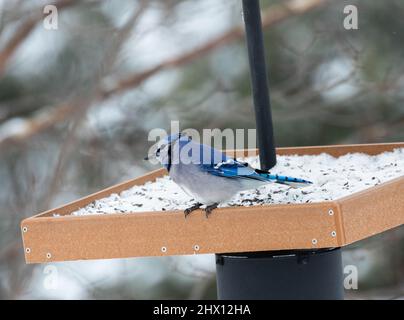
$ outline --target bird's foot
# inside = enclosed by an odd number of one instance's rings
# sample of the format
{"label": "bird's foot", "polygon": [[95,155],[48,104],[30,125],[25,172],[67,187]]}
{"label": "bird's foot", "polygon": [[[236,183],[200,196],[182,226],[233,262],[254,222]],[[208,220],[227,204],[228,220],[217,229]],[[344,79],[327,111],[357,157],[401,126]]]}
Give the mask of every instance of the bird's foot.
{"label": "bird's foot", "polygon": [[184,214],[185,218],[192,212],[200,208],[203,204],[201,203],[197,203],[192,206],[184,210]]}
{"label": "bird's foot", "polygon": [[204,208],[206,217],[207,219],[208,217],[212,212],[214,209],[218,207],[218,203],[214,203],[214,204],[206,206],[205,210]]}

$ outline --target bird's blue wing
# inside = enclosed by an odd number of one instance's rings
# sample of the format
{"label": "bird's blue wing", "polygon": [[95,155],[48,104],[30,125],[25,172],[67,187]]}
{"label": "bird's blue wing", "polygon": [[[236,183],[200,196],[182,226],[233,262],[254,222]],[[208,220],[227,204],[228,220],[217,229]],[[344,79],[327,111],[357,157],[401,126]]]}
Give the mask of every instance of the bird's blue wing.
{"label": "bird's blue wing", "polygon": [[263,182],[274,182],[289,185],[295,187],[313,183],[303,179],[285,176],[269,174],[269,172],[253,168],[246,163],[234,159],[227,156],[219,150],[203,144],[195,144],[195,142],[187,140],[185,144],[191,147],[194,147],[197,152],[194,155],[191,151],[191,155],[193,162],[198,164],[202,170],[210,174],[224,178],[239,179],[246,179],[255,180]]}
{"label": "bird's blue wing", "polygon": [[219,176],[227,178],[243,178],[259,180],[265,181],[266,179],[255,172],[255,170],[246,163],[241,162],[234,159],[229,158],[224,161],[214,164],[209,165],[203,164],[201,166],[203,170],[213,175]]}
{"label": "bird's blue wing", "polygon": [[226,155],[222,152],[216,149],[206,145],[200,144],[200,152],[197,158],[200,160],[199,164],[202,170],[209,173],[213,175],[229,178],[254,178],[258,180],[265,180],[265,178],[260,177],[253,168],[252,168],[246,163],[241,162]]}
{"label": "bird's blue wing", "polygon": [[269,172],[257,169],[252,168],[246,163],[241,162],[234,159],[228,159],[224,162],[213,165],[207,166],[209,165],[202,166],[202,169],[210,174],[226,178],[239,179],[244,179],[255,180],[263,182],[273,182],[288,185],[294,187],[299,187],[307,185],[312,184],[312,182],[304,179],[274,174],[270,174]]}

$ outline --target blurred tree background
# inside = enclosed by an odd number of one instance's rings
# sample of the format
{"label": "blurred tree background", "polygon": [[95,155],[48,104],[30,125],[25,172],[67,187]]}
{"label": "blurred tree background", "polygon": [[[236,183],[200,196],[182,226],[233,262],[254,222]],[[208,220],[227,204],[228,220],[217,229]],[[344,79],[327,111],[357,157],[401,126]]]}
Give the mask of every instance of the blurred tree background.
{"label": "blurred tree background", "polygon": [[[57,0],[52,2],[43,0],[0,0],[0,298],[20,299],[29,298],[215,298],[214,256],[176,257],[57,263],[58,283],[53,287],[46,286],[47,268],[43,265],[25,266],[19,224],[24,218],[141,174],[153,168],[142,160],[148,148],[147,133],[157,127],[170,129],[170,120],[179,120],[182,128],[255,128],[247,56],[243,32],[240,0],[137,0]],[[337,1],[315,0],[261,0],[277,146],[285,146],[404,141],[404,18],[404,2],[400,0],[367,0]],[[399,298],[404,296],[404,229],[400,228],[344,249],[344,262],[359,267],[359,289],[347,291],[347,298]],[[345,30],[343,8],[350,4],[356,5],[359,13],[359,30]],[[47,30],[43,24],[43,9],[48,3],[58,7],[58,30]]]}

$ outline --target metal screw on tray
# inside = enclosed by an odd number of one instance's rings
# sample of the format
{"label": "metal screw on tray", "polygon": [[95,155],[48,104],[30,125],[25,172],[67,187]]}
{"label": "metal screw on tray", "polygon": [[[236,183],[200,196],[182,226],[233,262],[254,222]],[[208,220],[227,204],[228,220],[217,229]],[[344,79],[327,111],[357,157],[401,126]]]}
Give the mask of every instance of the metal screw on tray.
{"label": "metal screw on tray", "polygon": [[[343,280],[341,252],[341,248],[331,248],[327,249],[273,251],[246,253],[216,254],[217,285],[219,299],[343,299]],[[269,97],[267,73],[261,22],[259,0],[243,0],[243,14],[245,26],[251,77],[251,81],[256,120],[257,136],[261,165],[262,169],[271,169],[276,163],[276,157]],[[318,239],[313,239],[311,244],[316,245]],[[334,215],[333,210],[329,210],[329,215]]]}

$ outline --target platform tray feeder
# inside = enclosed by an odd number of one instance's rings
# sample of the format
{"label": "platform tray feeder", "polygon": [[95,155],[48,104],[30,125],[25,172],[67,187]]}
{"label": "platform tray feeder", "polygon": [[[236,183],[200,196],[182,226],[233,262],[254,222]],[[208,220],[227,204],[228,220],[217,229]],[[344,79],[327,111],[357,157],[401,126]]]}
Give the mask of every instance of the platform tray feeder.
{"label": "platform tray feeder", "polygon": [[[404,176],[333,201],[326,201],[315,203],[281,204],[219,208],[207,219],[201,209],[185,219],[183,210],[107,214],[76,216],[71,213],[97,200],[147,182],[151,182],[167,174],[164,168],[103,190],[71,203],[39,214],[23,220],[21,224],[26,263],[41,263],[59,261],[177,255],[236,252],[245,252],[342,247],[404,224]],[[404,148],[404,143],[345,145],[286,148],[277,148],[277,155],[313,155],[325,153],[336,157],[350,153],[357,152],[373,155],[399,148]],[[243,156],[247,151],[228,152],[238,157]]]}
{"label": "platform tray feeder", "polygon": [[[46,263],[59,261],[201,254],[216,253],[218,297],[222,299],[343,299],[343,278],[340,248],[404,224],[404,176],[389,181],[332,201],[312,203],[278,204],[217,208],[208,220],[200,209],[185,219],[182,210],[106,214],[77,216],[72,213],[98,200],[167,175],[166,169],[161,169],[103,190],[68,204],[36,215],[22,221],[21,228],[26,263]],[[243,12],[251,74],[259,150],[226,151],[232,157],[241,157],[252,154],[259,155],[262,169],[269,169],[276,164],[276,155],[316,155],[324,153],[337,157],[352,153],[374,155],[404,147],[404,142],[388,143],[274,148],[273,131],[259,5],[259,0],[243,0]]]}

